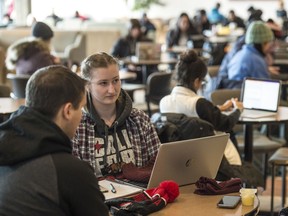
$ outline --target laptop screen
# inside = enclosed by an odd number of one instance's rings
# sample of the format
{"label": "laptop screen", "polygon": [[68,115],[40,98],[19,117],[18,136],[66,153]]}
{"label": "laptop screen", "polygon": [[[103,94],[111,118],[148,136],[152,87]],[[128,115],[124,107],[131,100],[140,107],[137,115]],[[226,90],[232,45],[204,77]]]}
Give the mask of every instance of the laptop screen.
{"label": "laptop screen", "polygon": [[161,56],[161,47],[162,45],[157,43],[149,42],[138,42],[136,45],[136,58],[137,56],[139,60],[160,60]]}
{"label": "laptop screen", "polygon": [[245,78],[244,82],[242,87],[241,98],[243,102],[243,107],[249,109],[264,110],[266,111],[277,112],[279,103],[281,88],[281,81],[279,80],[268,80],[252,78]]}

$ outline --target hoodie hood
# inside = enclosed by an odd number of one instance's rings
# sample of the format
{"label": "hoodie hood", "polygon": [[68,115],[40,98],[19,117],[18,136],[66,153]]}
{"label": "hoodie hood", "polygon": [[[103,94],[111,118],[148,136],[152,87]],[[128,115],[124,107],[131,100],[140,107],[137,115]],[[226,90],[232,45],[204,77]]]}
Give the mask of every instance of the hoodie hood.
{"label": "hoodie hood", "polygon": [[24,161],[42,156],[48,154],[60,152],[72,153],[72,147],[71,142],[67,135],[53,122],[45,116],[33,109],[28,107],[22,106],[5,122],[0,125],[0,165],[12,165]]}
{"label": "hoodie hood", "polygon": [[[112,126],[110,127],[120,127],[124,125],[126,120],[129,116],[132,110],[132,101],[129,95],[122,89],[119,97],[116,103],[117,108],[116,119]],[[106,124],[105,123],[100,117],[96,111],[93,105],[91,95],[87,93],[87,101],[86,112],[88,112],[90,116],[96,123],[97,127],[97,131],[101,134],[105,134],[105,128],[107,128]]]}

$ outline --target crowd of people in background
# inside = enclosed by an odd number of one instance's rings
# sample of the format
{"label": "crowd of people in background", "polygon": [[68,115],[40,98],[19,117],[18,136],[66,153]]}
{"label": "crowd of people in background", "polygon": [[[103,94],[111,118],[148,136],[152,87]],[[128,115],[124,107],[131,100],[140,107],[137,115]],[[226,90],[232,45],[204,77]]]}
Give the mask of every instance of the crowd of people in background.
{"label": "crowd of people in background", "polygon": [[[92,212],[97,215],[95,205],[103,215],[108,215],[108,210],[104,204],[104,198],[100,190],[96,179],[109,175],[121,175],[126,166],[132,164],[134,172],[139,168],[151,167],[154,162],[161,143],[156,130],[149,117],[144,111],[133,107],[133,98],[121,87],[119,59],[136,55],[137,42],[155,42],[155,34],[157,27],[145,12],[139,19],[130,19],[127,34],[118,38],[113,45],[110,53],[98,52],[88,56],[80,63],[80,75],[72,72],[69,68],[62,66],[62,62],[54,56],[51,41],[54,35],[52,27],[43,22],[34,20],[31,29],[31,37],[18,40],[8,48],[6,58],[6,67],[17,74],[31,76],[27,86],[27,106],[21,108],[5,123],[0,125],[0,148],[3,155],[12,153],[4,147],[4,143],[13,143],[12,148],[21,149],[13,140],[24,143],[24,147],[30,148],[30,136],[35,144],[32,149],[34,153],[18,150],[14,160],[3,160],[0,168],[7,177],[0,184],[4,189],[4,196],[13,194],[15,192],[8,167],[22,166],[22,162],[29,159],[27,166],[12,175],[16,183],[24,182],[19,191],[28,184],[31,191],[35,192],[29,181],[34,181],[33,176],[29,177],[29,170],[33,165],[53,182],[43,194],[48,197],[49,189],[53,190],[51,197],[52,209],[47,205],[32,198],[25,201],[29,204],[39,206],[51,214],[80,213]],[[221,10],[221,4],[217,3],[210,11],[199,9],[194,16],[190,16],[185,12],[181,13],[167,31],[165,41],[168,50],[176,46],[185,46],[189,50],[181,54],[170,52],[171,57],[177,58],[177,63],[174,71],[177,83],[170,94],[162,98],[159,108],[161,113],[177,113],[192,117],[196,117],[211,123],[215,130],[230,133],[232,141],[227,144],[229,149],[224,152],[230,170],[238,168],[237,175],[232,172],[230,176],[223,176],[216,180],[228,180],[235,177],[244,177],[249,185],[255,187],[264,185],[260,173],[250,167],[250,173],[253,169],[254,179],[250,181],[238,151],[236,139],[233,135],[233,129],[243,109],[243,104],[235,97],[220,106],[214,106],[209,98],[199,94],[207,75],[207,65],[195,50],[204,48],[208,31],[212,32],[216,25],[220,25],[231,29],[242,28],[244,33],[231,47],[226,46],[222,51],[218,76],[210,81],[210,92],[218,88],[241,88],[244,77],[269,78],[280,73],[273,65],[273,52],[276,45],[275,40],[284,40],[286,36],[282,26],[278,25],[273,19],[263,20],[263,11],[252,6],[247,9],[247,18],[242,18],[232,9],[226,16]],[[138,75],[134,82],[142,82],[141,68],[131,64],[124,68]],[[282,2],[276,13],[283,20],[287,20],[287,13]],[[6,13],[1,23],[6,26],[13,24],[13,19]],[[76,11],[73,18],[84,21],[90,18]],[[7,199],[4,204],[12,206],[10,211],[18,213],[12,199]],[[63,19],[53,13],[47,17],[54,20],[55,25]],[[39,188],[45,187],[45,181],[35,174]],[[89,197],[91,203],[75,198],[78,194]],[[154,65],[147,68],[148,75],[159,69]],[[48,165],[52,174],[46,174],[43,164]],[[232,109],[231,115],[223,115],[222,110]],[[26,206],[24,213],[31,214],[32,210]],[[21,181],[21,172],[25,173],[25,181]],[[51,149],[41,148],[47,144],[51,145]],[[68,176],[76,176],[71,181]],[[133,174],[129,173],[129,178],[133,178]],[[7,213],[1,207],[0,212]],[[10,188],[2,186],[11,184]],[[27,133],[27,138],[21,136]],[[51,112],[48,110],[55,105]],[[147,176],[141,176],[147,180]],[[60,157],[64,157],[64,162]]]}

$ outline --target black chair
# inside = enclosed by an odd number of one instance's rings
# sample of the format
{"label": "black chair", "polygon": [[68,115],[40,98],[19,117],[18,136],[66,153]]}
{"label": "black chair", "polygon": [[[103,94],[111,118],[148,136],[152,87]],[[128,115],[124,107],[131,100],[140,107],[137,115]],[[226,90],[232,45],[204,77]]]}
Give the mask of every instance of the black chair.
{"label": "black chair", "polygon": [[20,75],[9,73],[7,75],[7,79],[11,81],[12,90],[11,97],[15,99],[20,98],[25,98],[25,91],[26,85],[30,76],[31,75]]}
{"label": "black chair", "polygon": [[10,97],[11,90],[9,86],[4,85],[0,85],[0,97]]}
{"label": "black chair", "polygon": [[171,93],[171,81],[172,73],[164,72],[154,72],[148,76],[147,81],[146,88],[145,99],[147,106],[147,111],[150,118],[152,113],[150,103],[154,104],[159,105],[161,99],[165,96]]}

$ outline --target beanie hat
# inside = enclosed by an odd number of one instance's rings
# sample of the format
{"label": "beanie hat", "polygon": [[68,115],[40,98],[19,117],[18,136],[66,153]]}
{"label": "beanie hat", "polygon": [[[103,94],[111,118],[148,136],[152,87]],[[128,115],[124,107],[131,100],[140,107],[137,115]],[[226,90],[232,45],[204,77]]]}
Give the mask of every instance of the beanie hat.
{"label": "beanie hat", "polygon": [[106,200],[105,203],[109,208],[112,215],[117,216],[125,216],[140,215],[145,216],[152,213],[160,210],[164,208],[168,203],[172,203],[179,195],[179,187],[177,183],[171,180],[167,180],[160,183],[158,187],[154,188],[148,189],[139,194],[132,197],[126,198],[117,198]]}
{"label": "beanie hat", "polygon": [[260,44],[271,41],[274,39],[274,36],[272,31],[264,22],[260,21],[253,21],[249,26],[246,33],[245,39],[245,43],[247,44],[251,44],[255,43]]}
{"label": "beanie hat", "polygon": [[40,38],[44,40],[47,40],[53,37],[54,34],[51,28],[46,24],[42,22],[36,22],[32,27],[32,35],[37,38]]}

